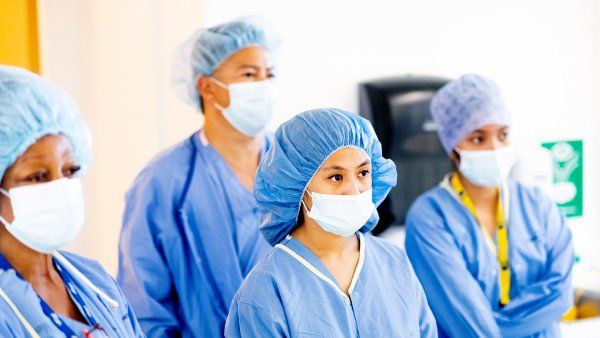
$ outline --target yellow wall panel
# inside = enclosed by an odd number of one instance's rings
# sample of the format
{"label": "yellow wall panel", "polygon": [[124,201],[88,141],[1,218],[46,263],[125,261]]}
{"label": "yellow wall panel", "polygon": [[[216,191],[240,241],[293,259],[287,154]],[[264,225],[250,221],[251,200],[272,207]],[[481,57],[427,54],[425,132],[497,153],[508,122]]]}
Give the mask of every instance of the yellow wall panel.
{"label": "yellow wall panel", "polygon": [[39,73],[39,46],[38,29],[37,6],[36,0],[0,0],[0,64],[5,64],[23,67]]}

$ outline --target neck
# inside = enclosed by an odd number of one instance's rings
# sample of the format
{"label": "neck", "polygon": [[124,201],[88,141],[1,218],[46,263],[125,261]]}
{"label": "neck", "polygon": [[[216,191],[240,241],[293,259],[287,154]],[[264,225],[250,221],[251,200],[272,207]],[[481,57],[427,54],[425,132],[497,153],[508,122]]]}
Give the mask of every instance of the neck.
{"label": "neck", "polygon": [[38,252],[31,249],[18,241],[3,227],[0,231],[0,253],[25,280],[32,282],[39,280],[60,278],[54,267],[52,255]]}
{"label": "neck", "polygon": [[252,137],[243,134],[237,130],[215,109],[206,109],[205,116],[204,132],[207,139],[211,146],[222,156],[227,159],[235,159],[236,161],[246,161],[250,160],[257,165],[259,156],[264,142],[264,138],[261,134]]}
{"label": "neck", "polygon": [[292,232],[292,236],[307,247],[319,258],[332,256],[343,255],[347,252],[358,250],[359,245],[357,237],[353,235],[349,237],[344,237],[324,231],[315,221],[305,216],[305,220],[304,223]]}
{"label": "neck", "polygon": [[459,180],[467,192],[471,199],[475,205],[488,205],[493,204],[494,206],[497,202],[499,191],[498,187],[485,187],[479,186],[475,184],[470,181],[459,172],[457,172]]}

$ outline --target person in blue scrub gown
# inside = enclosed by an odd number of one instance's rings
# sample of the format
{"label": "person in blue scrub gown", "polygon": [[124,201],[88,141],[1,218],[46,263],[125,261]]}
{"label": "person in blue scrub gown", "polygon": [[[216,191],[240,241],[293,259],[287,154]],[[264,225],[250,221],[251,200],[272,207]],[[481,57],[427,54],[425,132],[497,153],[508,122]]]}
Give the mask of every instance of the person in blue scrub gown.
{"label": "person in blue scrub gown", "polygon": [[424,288],[439,326],[440,336],[461,337],[560,337],[558,321],[572,305],[573,295],[571,280],[574,257],[571,233],[562,213],[538,188],[530,187],[508,179],[511,168],[515,161],[515,151],[510,141],[510,116],[500,95],[498,87],[490,80],[477,75],[465,75],[441,88],[432,100],[431,109],[441,142],[456,167],[456,171],[448,175],[439,186],[428,191],[418,198],[411,207],[407,216],[406,233],[406,247],[407,253]]}
{"label": "person in blue scrub gown", "polygon": [[85,171],[91,159],[91,140],[89,130],[82,120],[73,100],[62,90],[29,71],[14,67],[0,66],[0,330],[0,337],[143,337],[141,329],[128,303],[114,279],[95,261],[60,250],[74,239],[85,222],[83,193],[78,173]]}
{"label": "person in blue scrub gown", "polygon": [[266,22],[258,17],[246,17],[214,27],[200,30],[181,47],[178,62],[182,67],[173,82],[184,98],[204,113],[205,123],[202,129],[156,157],[138,176],[127,194],[119,251],[119,271],[117,279],[131,303],[145,333],[151,337],[223,337],[224,326],[230,303],[245,276],[270,248],[258,231],[263,211],[252,196],[253,181],[259,161],[271,144],[264,130],[273,115],[273,78],[275,74],[273,56],[279,45],[279,39]]}
{"label": "person in blue scrub gown", "polygon": [[226,326],[226,337],[437,337],[436,325],[422,288],[405,254],[399,247],[368,234],[378,222],[377,207],[397,182],[395,163],[382,157],[380,144],[369,122],[354,114],[338,109],[330,108],[304,112],[282,125],[276,132],[274,145],[259,166],[255,186],[255,197],[266,210],[261,227],[262,233],[274,248],[248,275],[232,303]]}

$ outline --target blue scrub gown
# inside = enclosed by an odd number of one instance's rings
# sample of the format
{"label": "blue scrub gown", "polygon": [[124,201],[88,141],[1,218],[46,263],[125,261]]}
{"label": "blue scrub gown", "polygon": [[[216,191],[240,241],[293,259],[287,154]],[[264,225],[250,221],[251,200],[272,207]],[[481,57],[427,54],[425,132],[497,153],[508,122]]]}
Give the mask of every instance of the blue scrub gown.
{"label": "blue scrub gown", "polygon": [[154,159],[137,178],[126,197],[126,205],[120,242],[118,281],[130,301],[144,332],[151,337],[222,337],[229,306],[242,281],[258,260],[264,257],[270,248],[259,232],[260,221],[263,213],[251,192],[245,188],[214,148],[205,142],[200,131]]}
{"label": "blue scrub gown", "polygon": [[256,266],[243,283],[232,304],[226,326],[226,337],[420,337],[437,337],[436,324],[421,286],[411,267],[407,257],[401,249],[380,239],[360,233],[360,258],[349,291],[349,297],[342,291],[322,262],[303,244],[289,236],[274,248],[266,258]]}
{"label": "blue scrub gown", "polygon": [[440,336],[467,337],[560,337],[558,321],[573,303],[571,280],[574,257],[571,233],[560,210],[537,189],[510,182],[508,230],[511,277],[510,303],[501,308],[499,304],[500,296],[499,267],[497,258],[488,245],[480,227],[473,216],[451,193],[447,178],[442,184],[419,197],[411,207],[407,216],[406,235],[406,251],[427,294],[433,312],[437,320]]}
{"label": "blue scrub gown", "polygon": [[[76,255],[63,252],[63,256],[73,267],[67,266],[55,258],[55,263],[58,269],[69,277],[70,283],[66,284],[69,294],[81,313],[86,317],[91,316],[97,321],[101,329],[92,331],[92,337],[145,337],[130,307],[113,278],[107,274],[97,262]],[[0,297],[0,337],[30,337],[25,324],[19,317],[20,314],[30,326],[42,337],[65,337],[64,333],[51,321],[53,317],[45,314],[39,298],[29,283],[19,277],[13,269],[0,269],[0,288],[8,298]],[[83,337],[83,329],[92,329],[87,323],[83,323],[54,314],[59,318],[79,337]],[[81,273],[93,286],[85,282],[78,274],[74,272],[73,268]],[[94,287],[100,290],[104,295],[100,295]],[[84,302],[80,303],[74,293]],[[15,305],[17,312],[12,308],[10,304]]]}

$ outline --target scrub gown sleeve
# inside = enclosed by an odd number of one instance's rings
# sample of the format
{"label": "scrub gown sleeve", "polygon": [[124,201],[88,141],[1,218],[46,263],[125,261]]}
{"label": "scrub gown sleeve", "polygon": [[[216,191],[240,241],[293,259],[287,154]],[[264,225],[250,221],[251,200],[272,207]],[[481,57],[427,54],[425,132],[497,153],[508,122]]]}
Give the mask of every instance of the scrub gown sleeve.
{"label": "scrub gown sleeve", "polygon": [[419,321],[420,337],[428,337],[437,338],[438,336],[436,322],[429,305],[427,299],[426,295],[419,280],[414,271],[409,261],[407,256],[403,254],[403,258],[407,261],[407,266],[410,267],[410,273],[412,281],[412,285],[415,287],[416,297],[418,303],[419,313]]}
{"label": "scrub gown sleeve", "polygon": [[290,337],[288,326],[280,296],[275,286],[276,283],[269,274],[261,271],[265,268],[259,264],[248,277],[234,298],[230,308],[225,327],[225,337],[232,338],[269,337],[273,338],[280,337]]}
{"label": "scrub gown sleeve", "polygon": [[444,222],[439,215],[423,208],[423,200],[412,208],[407,217],[406,250],[414,269],[427,293],[427,298],[438,323],[448,335],[458,337],[501,337],[500,330],[494,318],[494,312],[480,286],[468,270],[458,246],[450,234],[443,227]]}
{"label": "scrub gown sleeve", "polygon": [[144,172],[140,175],[126,197],[126,205],[119,247],[119,271],[117,280],[138,318],[140,326],[148,337],[172,337],[178,335],[180,326],[172,290],[173,284],[163,253],[167,248],[163,248],[159,240],[161,236],[160,229],[168,227],[177,228],[176,222],[171,204],[167,199],[159,181],[153,178],[160,174]]}
{"label": "scrub gown sleeve", "polygon": [[266,307],[253,304],[246,302],[234,302],[231,308],[226,327],[226,332],[225,337],[230,338],[273,337],[271,338],[282,337],[289,337],[289,334],[286,334],[286,322],[281,320],[280,315],[276,314]]}
{"label": "scrub gown sleeve", "polygon": [[539,281],[526,286],[518,292],[517,297],[511,297],[511,301],[497,313],[496,318],[505,336],[529,336],[541,331],[556,322],[573,305],[573,291],[571,285],[572,269],[574,258],[572,236],[564,216],[557,206],[545,198],[539,198],[541,206],[540,211],[545,223],[547,259],[546,270],[543,276],[539,277]]}

